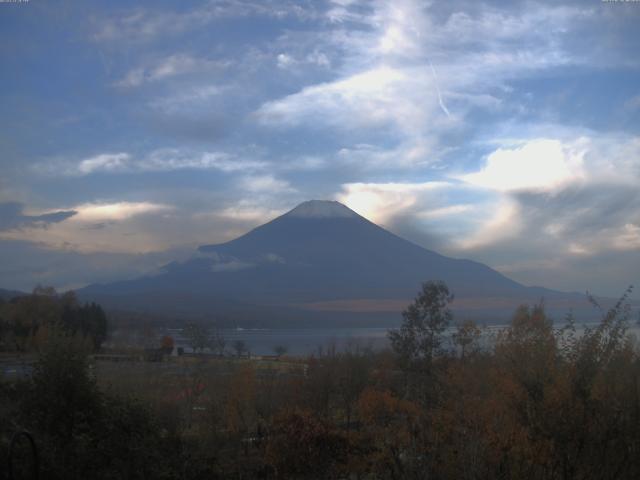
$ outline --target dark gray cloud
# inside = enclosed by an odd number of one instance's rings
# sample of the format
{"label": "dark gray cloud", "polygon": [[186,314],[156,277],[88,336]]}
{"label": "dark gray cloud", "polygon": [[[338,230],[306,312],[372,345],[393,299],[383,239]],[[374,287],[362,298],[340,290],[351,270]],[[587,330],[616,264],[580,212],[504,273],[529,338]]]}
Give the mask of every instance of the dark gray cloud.
{"label": "dark gray cloud", "polygon": [[[510,194],[517,204],[521,228],[515,235],[466,251],[466,254],[497,268],[516,280],[527,283],[568,290],[591,290],[598,294],[614,296],[621,294],[629,284],[635,284],[640,288],[640,190],[634,185],[594,183],[572,186],[553,192],[523,192]],[[447,253],[457,253],[454,249],[444,247]],[[635,296],[640,299],[640,291],[636,289]]]}
{"label": "dark gray cloud", "polygon": [[23,214],[23,205],[17,202],[8,202],[4,203],[0,203],[0,230],[9,230],[18,228],[33,227],[40,227],[44,228],[49,224],[61,222],[77,214],[77,211],[72,210],[66,211],[58,211],[41,215],[27,215]]}
{"label": "dark gray cloud", "polygon": [[603,184],[576,185],[554,192],[539,193],[533,192],[525,192],[514,195],[521,207],[530,230],[540,230],[555,224],[561,224],[563,236],[567,239],[573,238],[580,239],[598,234],[607,229],[622,227],[627,224],[640,224],[640,190],[635,185]]}

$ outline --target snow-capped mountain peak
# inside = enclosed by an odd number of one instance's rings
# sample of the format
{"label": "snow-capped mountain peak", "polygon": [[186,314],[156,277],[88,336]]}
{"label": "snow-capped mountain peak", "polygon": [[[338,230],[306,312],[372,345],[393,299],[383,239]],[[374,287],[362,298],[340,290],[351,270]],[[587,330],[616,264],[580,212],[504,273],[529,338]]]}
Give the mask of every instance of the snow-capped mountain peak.
{"label": "snow-capped mountain peak", "polygon": [[355,212],[342,204],[336,201],[311,200],[309,201],[303,202],[286,214],[287,216],[303,218],[333,218],[338,217],[345,218],[358,216]]}

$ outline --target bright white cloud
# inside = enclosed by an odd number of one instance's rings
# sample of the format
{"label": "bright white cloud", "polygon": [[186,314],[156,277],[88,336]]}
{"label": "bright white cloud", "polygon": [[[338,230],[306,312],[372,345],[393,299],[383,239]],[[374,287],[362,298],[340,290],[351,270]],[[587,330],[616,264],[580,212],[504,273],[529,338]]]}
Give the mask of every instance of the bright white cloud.
{"label": "bright white cloud", "polygon": [[276,194],[280,194],[295,191],[287,181],[282,179],[279,179],[272,175],[261,175],[257,176],[249,176],[242,179],[240,183],[242,188],[251,192],[270,192]]}
{"label": "bright white cloud", "polygon": [[[475,228],[448,252],[456,254],[456,249],[465,255],[471,255],[528,284],[535,282],[550,287],[569,289],[597,287],[610,292],[636,280],[625,262],[640,250],[640,198],[637,187],[640,183],[640,141],[634,136],[597,134],[593,132],[570,132],[558,126],[555,131],[561,139],[536,138],[526,141],[501,140],[503,146],[488,156],[485,167],[463,179],[498,199],[495,207],[478,209],[473,213],[478,222]],[[576,278],[576,271],[585,272],[584,278]],[[606,277],[609,284],[599,282],[600,276]]]}
{"label": "bright white cloud", "polygon": [[573,146],[565,145],[558,140],[546,139],[537,139],[528,142],[518,148],[500,148],[491,153],[487,158],[486,164],[480,171],[461,176],[460,179],[470,184],[499,191],[510,191],[528,189],[552,189],[572,181],[576,181],[583,177],[582,169],[584,153],[584,141],[577,141]]}
{"label": "bright white cloud", "polygon": [[120,171],[125,168],[126,164],[130,161],[131,157],[128,153],[117,153],[113,154],[108,153],[102,154],[82,160],[77,166],[77,174],[84,175],[90,174],[96,171],[102,171],[109,172]]}
{"label": "bright white cloud", "polygon": [[76,206],[74,210],[78,212],[73,219],[75,223],[124,220],[135,216],[168,211],[172,209],[170,206],[166,205],[147,202],[119,202],[115,203],[89,203]]}
{"label": "bright white cloud", "polygon": [[289,55],[285,53],[281,53],[277,55],[277,64],[278,68],[285,69],[289,68],[290,67],[296,63],[294,59]]}
{"label": "bright white cloud", "polygon": [[336,124],[342,123],[360,126],[377,123],[393,115],[393,90],[404,77],[401,72],[387,67],[383,67],[354,75],[338,81],[305,88],[300,92],[281,99],[264,104],[257,113],[261,121],[266,124],[273,123],[277,124],[294,125],[307,121],[326,122]]}
{"label": "bright white cloud", "polygon": [[421,195],[448,187],[450,184],[443,182],[425,182],[423,183],[356,183],[344,184],[341,192],[336,195],[336,199],[361,215],[375,223],[385,223],[391,218],[418,206]]}

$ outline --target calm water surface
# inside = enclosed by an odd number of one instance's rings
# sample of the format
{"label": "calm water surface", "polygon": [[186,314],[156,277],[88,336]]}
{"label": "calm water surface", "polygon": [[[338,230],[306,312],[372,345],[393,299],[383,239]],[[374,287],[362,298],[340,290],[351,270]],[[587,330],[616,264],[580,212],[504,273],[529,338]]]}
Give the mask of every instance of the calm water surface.
{"label": "calm water surface", "polygon": [[[227,350],[233,351],[233,343],[239,340],[243,341],[250,352],[255,355],[273,355],[275,346],[284,346],[290,355],[307,355],[325,353],[332,350],[340,352],[349,349],[366,349],[381,350],[390,346],[387,337],[388,328],[339,328],[297,329],[223,329],[222,333],[226,341]],[[483,343],[489,344],[493,336],[506,327],[503,325],[483,327]],[[187,343],[181,335],[181,330],[174,330],[170,333],[175,337],[177,346],[183,346],[188,352]],[[445,333],[445,347],[451,347],[451,334],[456,330],[450,327]],[[640,339],[640,328],[636,325],[630,325],[628,332]],[[576,325],[578,335],[582,332],[585,326],[595,327],[597,324]],[[563,324],[557,324],[555,328],[561,328]]]}

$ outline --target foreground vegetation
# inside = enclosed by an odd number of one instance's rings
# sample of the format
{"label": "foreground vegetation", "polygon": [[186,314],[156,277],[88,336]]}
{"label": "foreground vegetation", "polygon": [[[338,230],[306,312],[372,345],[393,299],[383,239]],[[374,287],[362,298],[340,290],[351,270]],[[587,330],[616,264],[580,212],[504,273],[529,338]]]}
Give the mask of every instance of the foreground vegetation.
{"label": "foreground vegetation", "polygon": [[391,352],[375,352],[358,348],[305,359],[282,358],[268,362],[198,356],[159,363],[92,364],[89,353],[96,345],[63,328],[43,341],[33,375],[28,380],[0,383],[0,430],[5,452],[9,433],[23,428],[31,431],[40,450],[42,477],[54,479],[174,478],[179,479],[242,478],[464,479],[525,478],[529,479],[640,478],[640,350],[627,331],[631,313],[624,296],[594,328],[578,333],[570,315],[562,329],[555,329],[541,305],[518,308],[509,326],[498,333],[490,348],[481,348],[481,332],[473,323],[460,323],[454,336],[455,351],[443,349],[443,330],[454,320],[447,307],[451,298],[445,284],[429,282],[405,312],[401,329],[390,332]]}

